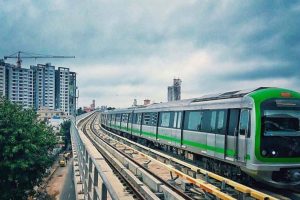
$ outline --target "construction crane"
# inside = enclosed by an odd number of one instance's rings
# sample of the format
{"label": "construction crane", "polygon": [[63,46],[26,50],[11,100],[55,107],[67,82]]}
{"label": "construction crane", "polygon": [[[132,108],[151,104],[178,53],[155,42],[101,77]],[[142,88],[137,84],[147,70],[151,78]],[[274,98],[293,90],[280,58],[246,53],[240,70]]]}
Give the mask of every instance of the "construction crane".
{"label": "construction crane", "polygon": [[32,53],[20,51],[17,52],[8,56],[4,56],[4,60],[5,60],[9,58],[15,58],[17,59],[17,63],[16,61],[18,67],[21,67],[22,59],[27,58],[31,58],[35,59],[42,58],[75,58],[75,56],[59,56],[47,55]]}

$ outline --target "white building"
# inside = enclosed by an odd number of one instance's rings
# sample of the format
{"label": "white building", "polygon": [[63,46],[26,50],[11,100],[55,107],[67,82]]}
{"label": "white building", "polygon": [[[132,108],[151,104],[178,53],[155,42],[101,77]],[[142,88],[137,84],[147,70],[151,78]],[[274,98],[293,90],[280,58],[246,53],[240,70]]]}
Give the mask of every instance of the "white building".
{"label": "white building", "polygon": [[32,108],[33,106],[33,70],[31,69],[27,69],[18,67],[14,65],[8,64],[7,66],[6,64],[7,78],[7,82],[6,80],[7,85],[6,87],[7,91],[7,95],[11,102],[18,104],[25,108]]}
{"label": "white building", "polygon": [[53,109],[51,110],[55,109],[55,68],[53,65],[52,67],[50,63],[48,63],[45,65],[38,64],[37,66],[33,66],[29,67],[33,70],[34,94],[34,105],[35,109],[46,108]]}
{"label": "white building", "polygon": [[69,68],[59,67],[57,71],[56,69],[55,76],[55,99],[56,109],[58,109],[64,112],[68,115],[70,114],[70,109],[69,100],[70,102],[69,93],[70,93],[69,89],[70,73]]}

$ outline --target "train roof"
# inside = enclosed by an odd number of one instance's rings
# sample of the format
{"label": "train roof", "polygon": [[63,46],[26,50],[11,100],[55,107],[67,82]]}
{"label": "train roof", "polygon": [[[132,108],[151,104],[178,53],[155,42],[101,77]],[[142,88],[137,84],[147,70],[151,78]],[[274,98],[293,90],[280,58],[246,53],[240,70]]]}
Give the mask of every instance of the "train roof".
{"label": "train roof", "polygon": [[224,99],[239,98],[243,97],[255,91],[263,89],[267,89],[269,87],[260,87],[258,88],[254,88],[250,89],[233,91],[222,93],[213,94],[205,95],[201,97],[197,98],[186,99],[177,101],[174,101],[152,104],[146,107],[143,108],[147,109],[162,108],[166,107],[185,106],[189,105],[193,103],[207,101]]}
{"label": "train roof", "polygon": [[122,112],[127,113],[131,112],[134,110],[138,110],[143,109],[141,110],[155,109],[171,107],[179,107],[186,106],[190,105],[194,103],[207,101],[218,100],[226,99],[241,98],[255,91],[256,91],[269,88],[270,87],[260,87],[256,88],[253,88],[249,89],[232,91],[223,93],[212,94],[201,96],[203,97],[187,99],[175,101],[166,102],[158,103],[154,103],[147,106],[132,107],[123,109],[117,109],[110,112],[114,113],[118,113]]}

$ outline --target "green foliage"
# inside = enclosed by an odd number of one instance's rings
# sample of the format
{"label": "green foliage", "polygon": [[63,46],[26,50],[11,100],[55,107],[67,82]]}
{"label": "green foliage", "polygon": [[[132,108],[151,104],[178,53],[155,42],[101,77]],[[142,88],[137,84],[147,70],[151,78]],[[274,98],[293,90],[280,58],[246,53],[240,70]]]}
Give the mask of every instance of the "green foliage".
{"label": "green foliage", "polygon": [[70,131],[71,122],[69,119],[68,121],[64,121],[61,125],[61,127],[60,131],[61,135],[66,136],[64,137],[65,141],[65,147],[66,149],[68,145],[71,144]]}
{"label": "green foliage", "polygon": [[33,110],[29,109],[28,110],[16,105],[1,97],[0,98],[0,199],[27,199],[27,193],[31,191],[34,186],[38,184],[41,179],[46,168],[51,165],[52,159],[50,155],[51,152],[56,143],[56,140],[52,129],[43,123],[38,121],[37,122],[36,114]]}

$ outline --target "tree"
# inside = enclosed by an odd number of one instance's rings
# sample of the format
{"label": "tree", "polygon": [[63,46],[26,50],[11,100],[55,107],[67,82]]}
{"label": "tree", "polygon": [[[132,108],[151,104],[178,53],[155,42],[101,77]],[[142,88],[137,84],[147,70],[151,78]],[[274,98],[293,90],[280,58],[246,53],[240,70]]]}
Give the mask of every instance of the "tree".
{"label": "tree", "polygon": [[54,135],[53,130],[44,123],[37,120],[37,116],[34,110],[30,109],[22,109],[22,107],[12,103],[0,96],[0,199],[27,199],[28,194],[33,188],[36,185],[41,181],[46,168],[50,166],[53,160],[51,154],[52,150],[56,143],[56,139]]}
{"label": "tree", "polygon": [[69,119],[68,121],[64,121],[60,126],[61,126],[60,132],[62,136],[63,135],[65,139],[65,148],[67,148],[67,146],[71,143],[70,132],[71,121]]}

